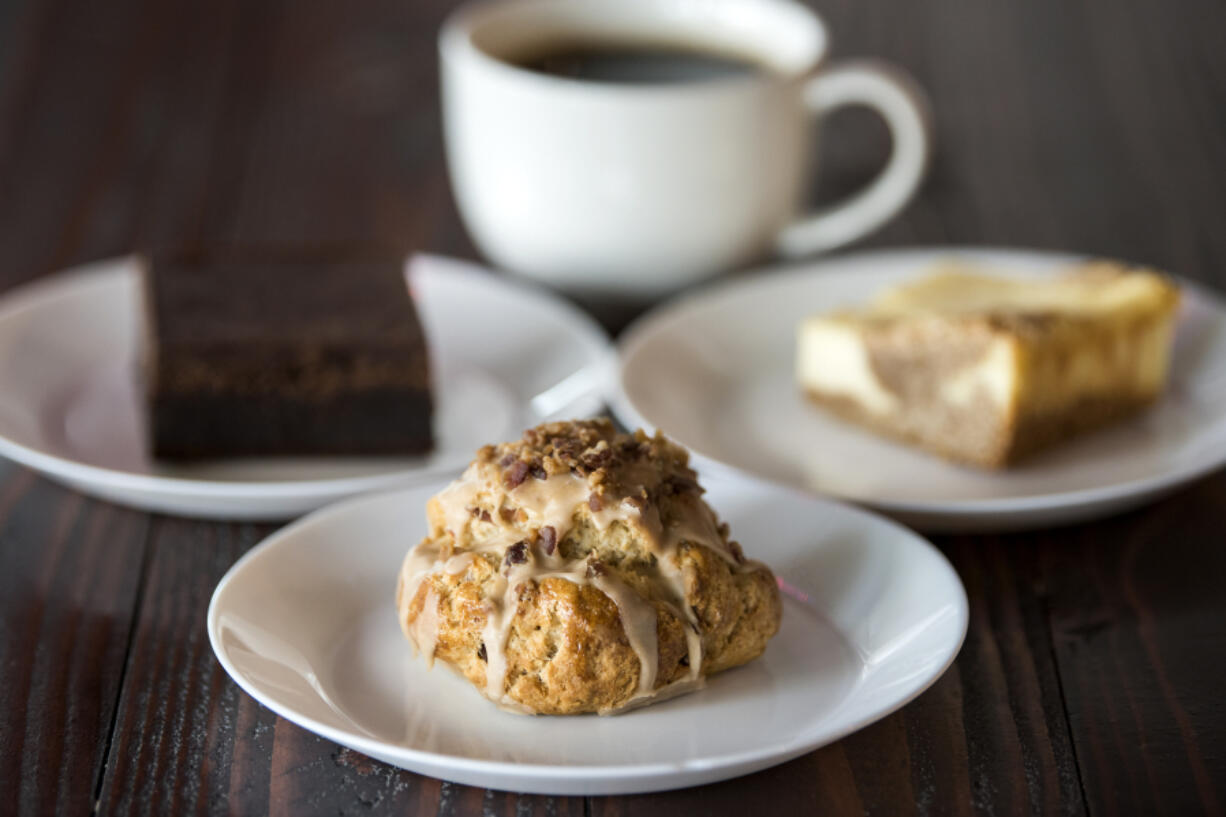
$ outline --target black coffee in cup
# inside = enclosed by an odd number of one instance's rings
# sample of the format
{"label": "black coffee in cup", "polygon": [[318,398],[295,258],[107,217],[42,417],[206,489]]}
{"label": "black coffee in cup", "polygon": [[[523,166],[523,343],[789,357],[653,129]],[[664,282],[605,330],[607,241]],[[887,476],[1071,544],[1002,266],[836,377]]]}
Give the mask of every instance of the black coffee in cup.
{"label": "black coffee in cup", "polygon": [[[922,100],[897,71],[870,64],[825,65],[828,31],[805,2],[781,0],[472,0],[450,15],[440,35],[442,111],[450,177],[460,212],[476,244],[495,264],[592,300],[625,294],[641,304],[727,270],[744,268],[776,252],[796,257],[844,245],[892,219],[915,192],[927,160],[928,140]],[[864,192],[817,214],[800,211],[811,176],[813,137],[825,115],[848,105],[867,106],[884,116],[896,146],[885,168]]]}
{"label": "black coffee in cup", "polygon": [[742,76],[747,77],[768,71],[762,64],[742,55],[703,49],[692,45],[640,42],[594,41],[590,42],[559,41],[543,44],[510,62],[531,71],[565,78],[598,82],[640,84],[668,84],[720,80]]}

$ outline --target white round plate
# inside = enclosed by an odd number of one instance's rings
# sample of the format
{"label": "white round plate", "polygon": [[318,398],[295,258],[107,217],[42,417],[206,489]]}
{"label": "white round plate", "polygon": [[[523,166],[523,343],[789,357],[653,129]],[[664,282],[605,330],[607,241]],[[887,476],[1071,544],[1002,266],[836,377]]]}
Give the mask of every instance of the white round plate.
{"label": "white round plate", "polygon": [[1005,530],[1065,523],[1105,515],[1149,500],[1226,464],[1226,308],[1216,296],[1185,281],[1168,391],[1154,408],[1130,421],[1068,443],[1004,472],[990,472],[951,464],[842,422],[805,401],[793,381],[795,326],[808,314],[861,304],[884,287],[927,272],[934,264],[953,259],[1018,276],[1038,276],[1085,259],[1037,251],[949,249],[864,252],[777,272],[763,271],[684,297],[641,318],[621,337],[619,374],[609,402],[624,425],[659,428],[703,458],[805,489],[865,504],[923,530]]}
{"label": "white round plate", "polygon": [[780,630],[762,657],[743,667],[713,676],[704,690],[616,716],[535,717],[502,712],[441,663],[429,671],[400,632],[393,602],[397,573],[405,551],[425,534],[424,503],[442,484],[359,498],[317,512],[278,532],[238,561],[216,588],[207,617],[210,641],[223,667],[244,690],[281,716],[338,743],[415,772],[480,787],[550,794],[614,794],[678,788],[734,777],[785,761],[852,732],[904,705],[935,681],[956,656],[967,627],[968,608],[964,589],[946,559],[916,534],[868,513],[745,477],[704,478],[708,498],[752,556],[764,560],[790,585]]}
{"label": "white round plate", "polygon": [[0,453],[81,491],[142,509],[211,518],[284,519],[349,495],[459,473],[480,446],[491,440],[517,436],[523,429],[553,417],[588,416],[601,410],[611,354],[606,334],[585,313],[544,290],[496,276],[475,265],[439,257],[416,256],[406,270],[430,348],[436,399],[434,453],[419,458],[250,458],[177,465],[151,460],[146,442],[138,377],[142,322],[138,268],[132,258],[100,262],[33,282],[0,299]]}

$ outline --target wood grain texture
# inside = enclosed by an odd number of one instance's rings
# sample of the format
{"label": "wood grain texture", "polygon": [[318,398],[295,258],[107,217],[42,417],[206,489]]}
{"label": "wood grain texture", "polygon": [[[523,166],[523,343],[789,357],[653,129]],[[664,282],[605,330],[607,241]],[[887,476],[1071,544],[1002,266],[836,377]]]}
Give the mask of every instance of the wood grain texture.
{"label": "wood grain texture", "polygon": [[1222,509],[1226,500],[1226,475],[1219,475],[1172,499],[1148,509],[1071,531],[1066,548],[1043,550],[1054,646],[1086,794],[1093,813],[1222,814],[1226,801],[1226,753],[1222,742],[1226,723],[1226,704],[1219,692],[1226,687],[1226,666],[1214,658],[1226,651],[1222,583],[1226,570],[1226,550],[1222,546]]}
{"label": "wood grain texture", "polygon": [[14,467],[1,465],[0,474],[0,737],[0,813],[87,813],[92,806],[97,771],[105,753],[122,676],[143,558],[147,520],[143,514],[110,507],[81,497]]}
{"label": "wood grain texture", "polygon": [[582,815],[583,798],[563,799],[523,796],[458,786],[395,769],[306,732],[259,706],[228,679],[209,648],[205,621],[211,591],[231,564],[270,530],[269,526],[215,524],[155,517],[149,539],[148,567],[116,718],[112,745],[98,797],[101,814],[272,814],[276,815],[400,813],[523,815]]}
{"label": "wood grain texture", "polygon": [[1032,536],[947,538],[938,542],[960,572],[972,604],[970,633],[955,665],[935,685],[902,710],[833,745],[779,767],[733,781],[683,791],[594,801],[593,815],[652,814],[742,815],[756,803],[767,804],[779,814],[1086,814],[1076,760],[1068,731],[1041,593],[1043,582]]}
{"label": "wood grain texture", "polygon": [[[257,705],[226,678],[208,648],[203,615],[215,581],[269,529],[155,518],[79,497],[11,465],[0,465],[0,813],[600,815],[746,814],[1221,814],[1226,806],[1226,678],[1213,659],[1223,651],[1226,476],[1220,473],[1158,504],[1106,522],[1012,536],[939,539],[967,586],[973,613],[966,646],[949,673],[905,709],[831,746],[755,775],[691,790],[618,798],[534,798],[453,785],[397,770],[313,736]],[[448,190],[442,155],[434,37],[451,1],[191,0],[15,0],[0,4],[0,279],[3,288],[73,263],[149,246],[244,244],[325,248],[373,246],[473,255]],[[937,151],[918,200],[867,245],[967,243],[1071,249],[1149,263],[1226,289],[1226,48],[1226,4],[1211,0],[1035,0],[1026,2],[823,0],[819,7],[834,31],[833,57],[879,56],[910,70],[932,96]],[[827,123],[814,199],[829,202],[869,178],[889,150],[884,129],[867,114],[852,111]]]}
{"label": "wood grain texture", "polygon": [[195,813],[217,807],[229,790],[215,778],[204,775],[209,769],[230,767],[232,720],[240,693],[227,681],[212,655],[205,628],[205,614],[212,589],[232,562],[266,531],[247,526],[227,526],[154,518],[149,537],[148,563],[112,739],[112,750],[106,764],[99,796],[103,809],[134,813]]}

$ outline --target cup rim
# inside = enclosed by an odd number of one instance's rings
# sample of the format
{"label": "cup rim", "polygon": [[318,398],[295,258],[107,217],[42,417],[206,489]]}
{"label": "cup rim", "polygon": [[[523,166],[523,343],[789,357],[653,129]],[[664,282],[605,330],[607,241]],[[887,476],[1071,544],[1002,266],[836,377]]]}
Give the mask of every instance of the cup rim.
{"label": "cup rim", "polygon": [[488,52],[473,40],[477,27],[506,8],[521,7],[525,9],[569,5],[581,2],[587,6],[623,10],[634,2],[644,7],[662,0],[468,0],[449,14],[440,29],[438,45],[441,58],[466,58],[505,78],[561,89],[578,90],[593,94],[640,97],[673,95],[698,96],[751,86],[802,81],[814,75],[825,62],[829,48],[829,30],[820,14],[796,0],[720,0],[730,5],[741,4],[747,7],[785,9],[802,15],[811,27],[813,42],[810,52],[795,66],[741,76],[734,76],[694,82],[645,83],[594,81],[547,74],[522,67]]}

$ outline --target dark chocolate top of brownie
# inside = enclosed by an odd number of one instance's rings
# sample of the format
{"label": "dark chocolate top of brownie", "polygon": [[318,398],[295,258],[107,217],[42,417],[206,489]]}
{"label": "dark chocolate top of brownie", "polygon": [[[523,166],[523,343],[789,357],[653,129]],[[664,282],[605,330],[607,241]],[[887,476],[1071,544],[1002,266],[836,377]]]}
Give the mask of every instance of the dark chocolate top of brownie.
{"label": "dark chocolate top of brownie", "polygon": [[422,346],[422,331],[407,289],[402,260],[313,262],[221,260],[204,261],[155,256],[147,271],[155,338],[159,344],[264,349],[275,347]]}
{"label": "dark chocolate top of brownie", "polygon": [[429,363],[425,339],[403,273],[403,261],[315,261],[228,259],[197,260],[155,256],[146,266],[146,310],[148,339],[144,366],[149,394],[270,394],[308,396],[315,400],[363,389],[429,390]]}

